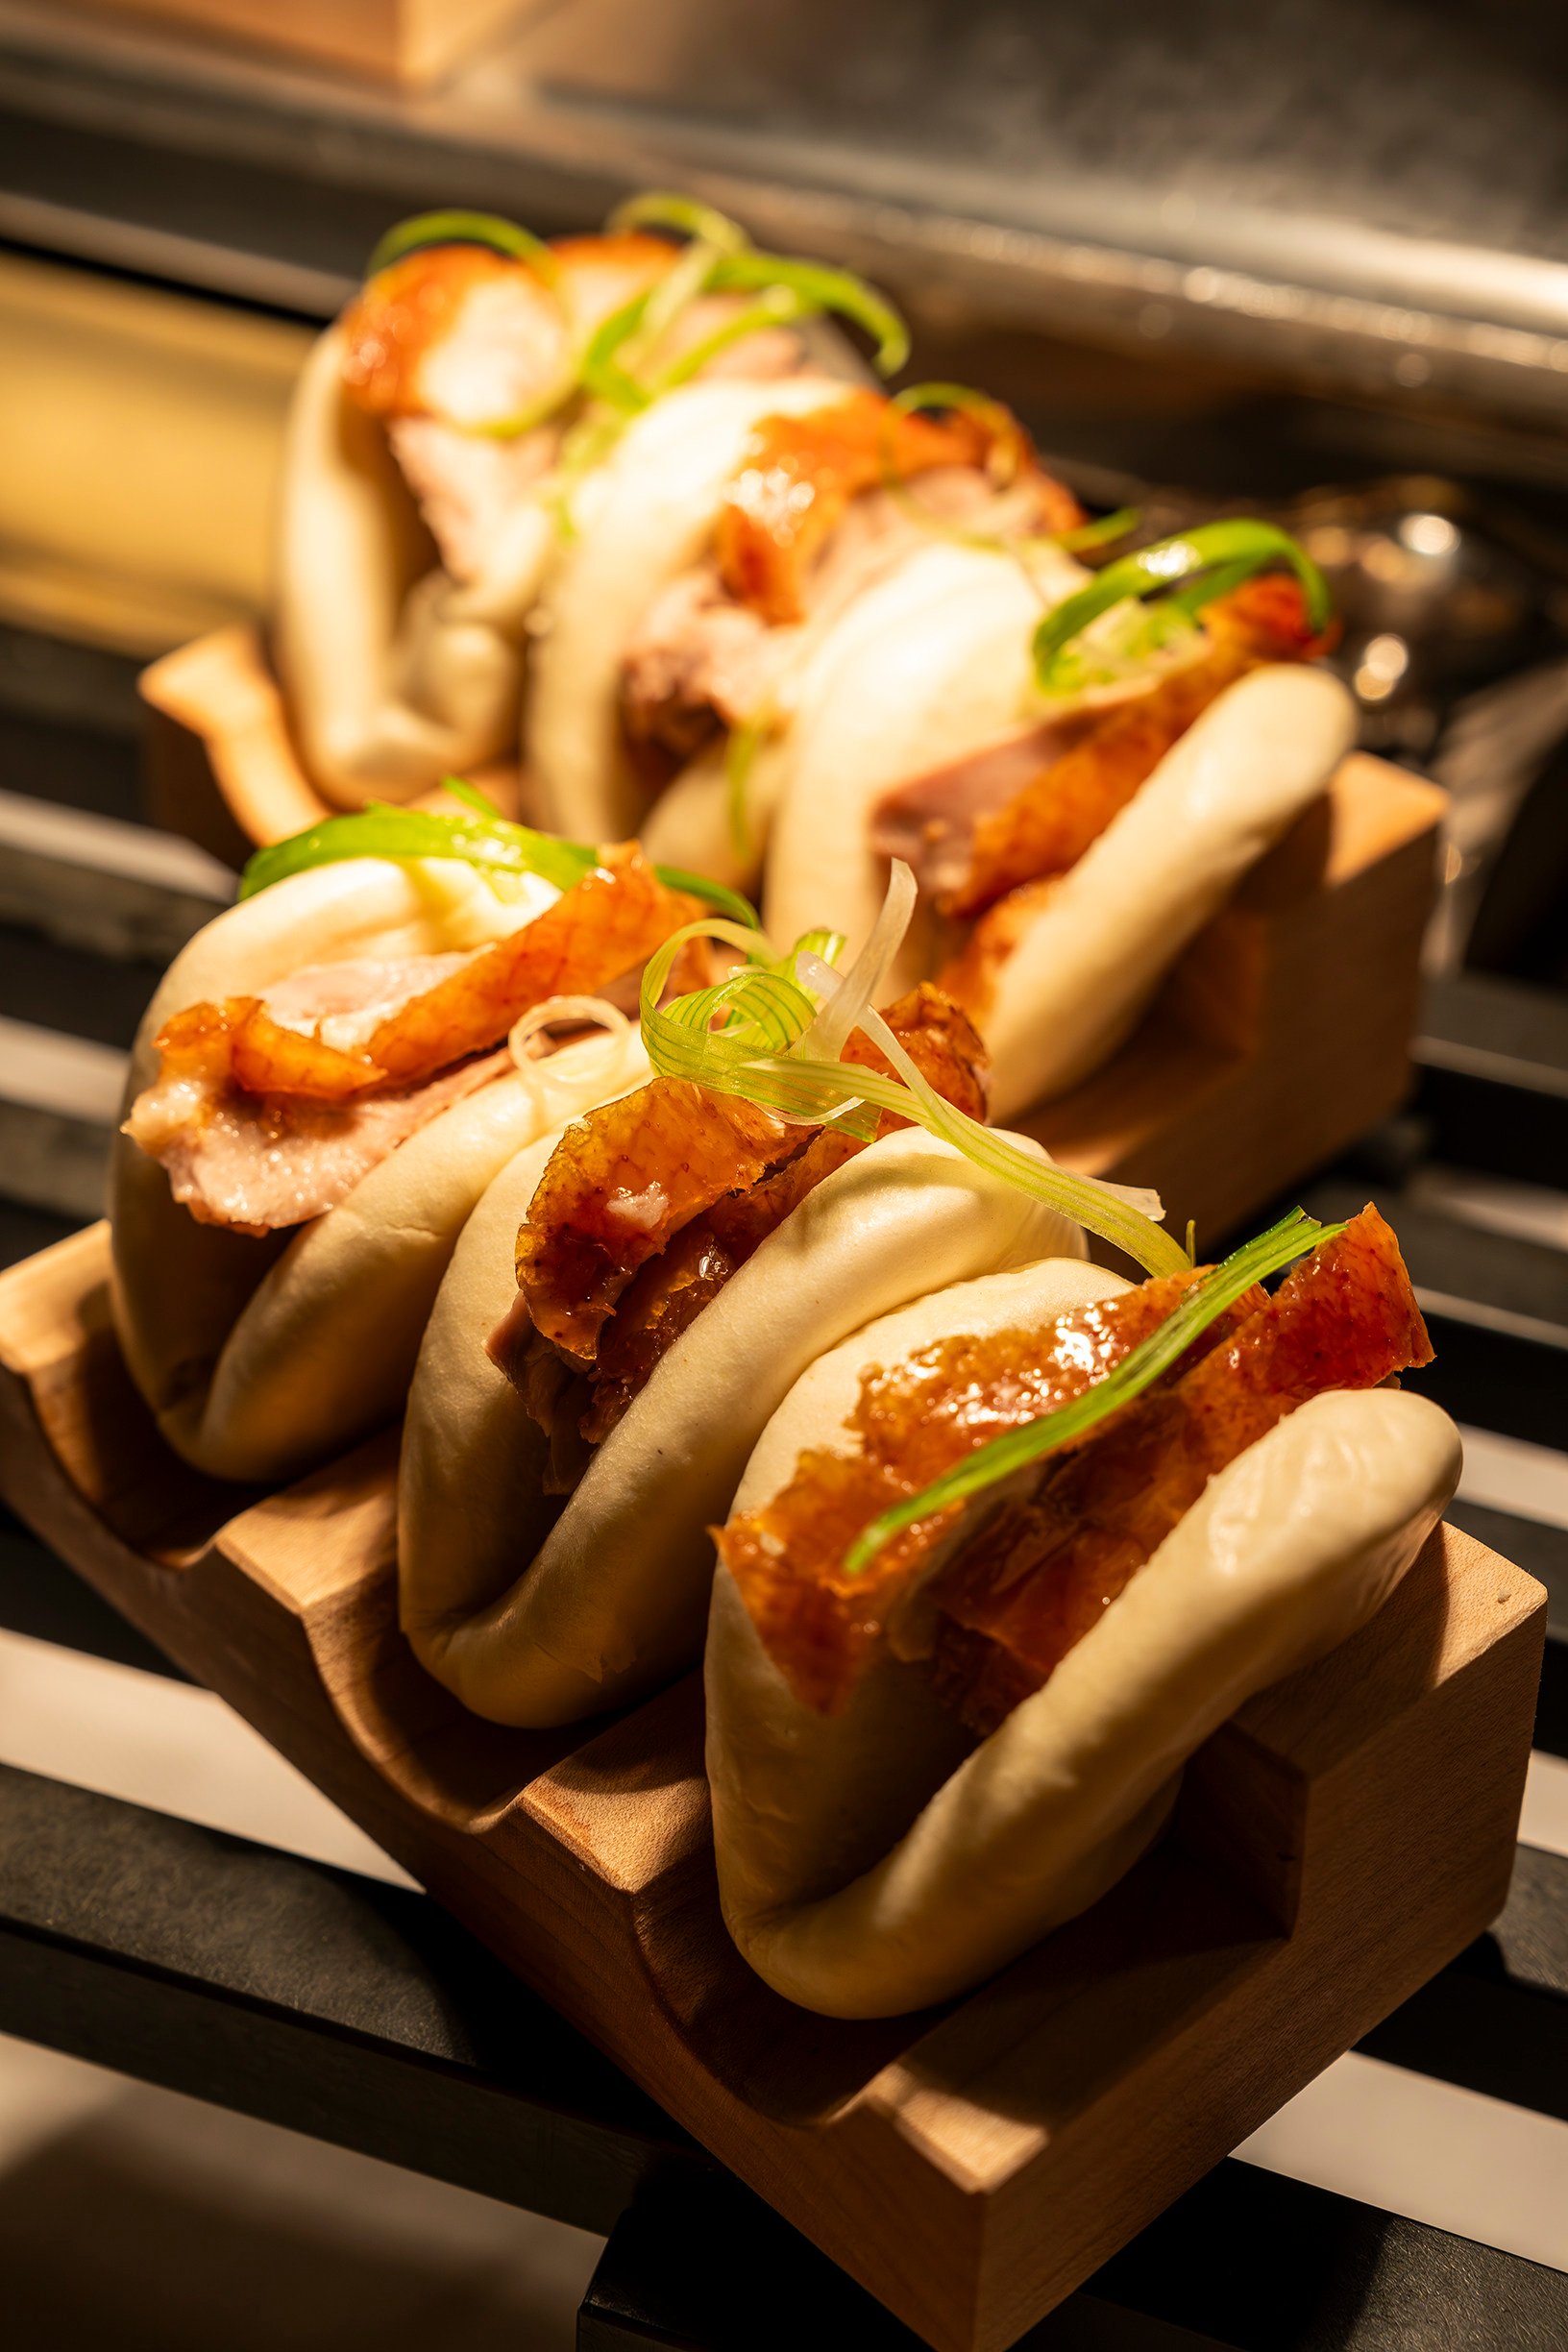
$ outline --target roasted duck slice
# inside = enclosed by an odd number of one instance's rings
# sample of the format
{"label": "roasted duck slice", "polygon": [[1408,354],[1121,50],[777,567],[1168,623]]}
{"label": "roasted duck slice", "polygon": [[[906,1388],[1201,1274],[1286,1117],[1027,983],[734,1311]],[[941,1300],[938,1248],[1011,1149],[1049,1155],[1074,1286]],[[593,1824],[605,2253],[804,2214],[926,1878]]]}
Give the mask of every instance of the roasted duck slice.
{"label": "roasted duck slice", "polygon": [[764,420],[753,434],[745,463],[727,492],[715,535],[718,571],[728,593],[775,626],[804,618],[804,581],[813,561],[857,494],[881,486],[890,468],[904,479],[939,467],[983,467],[993,438],[964,413],[940,421],[898,412],[881,396],[865,390],[802,416],[776,416]]}
{"label": "roasted duck slice", "polygon": [[365,1172],[438,1112],[510,1066],[508,1057],[491,1052],[522,1014],[552,997],[595,993],[640,965],[696,908],[665,886],[634,847],[614,850],[531,921],[489,946],[464,954],[325,966],[292,975],[266,994],[198,1003],[177,1013],[158,1033],[159,1075],[132,1106],[124,1132],[167,1168],[178,1194],[198,1219],[254,1232],[301,1221],[337,1204]]}
{"label": "roasted duck slice", "polygon": [[[596,1378],[584,1433],[604,1434],[693,1316],[819,1181],[865,1146],[850,1136],[796,1125],[748,1102],[678,1080],[658,1077],[638,1092],[598,1109],[570,1132],[543,1175],[517,1240],[518,1302],[492,1346],[498,1360],[514,1372],[536,1340]],[[984,1115],[984,1054],[967,1019],[926,986],[891,1008],[885,1017],[931,1084],[970,1115]],[[846,1062],[886,1068],[878,1050],[857,1033],[844,1050]],[[904,1123],[884,1114],[879,1134]]]}
{"label": "roasted duck slice", "polygon": [[1061,1317],[1046,1330],[941,1342],[907,1363],[867,1375],[851,1425],[852,1450],[818,1448],[801,1458],[792,1481],[761,1511],[730,1520],[718,1544],[763,1641],[799,1700],[825,1712],[841,1707],[901,1603],[919,1586],[922,1646],[934,1614],[936,1687],[973,1728],[986,1732],[1050,1672],[1195,1501],[1212,1476],[1307,1398],[1329,1388],[1372,1387],[1433,1353],[1392,1232],[1371,1207],[1294,1269],[1272,1299],[1255,1290],[1217,1320],[1158,1383],[1029,1477],[1030,1493],[1006,1501],[988,1526],[941,1565],[961,1523],[957,1506],[914,1523],[855,1577],[845,1572],[845,1554],[863,1528],[1004,1430],[1020,1427],[1083,1394],[1164,1321],[1195,1277],[1166,1276]]}
{"label": "roasted duck slice", "polygon": [[1070,869],[1149,777],[1166,751],[1226,687],[1263,663],[1307,659],[1323,649],[1307,620],[1300,589],[1292,578],[1266,576],[1249,581],[1207,608],[1199,646],[1176,666],[1155,662],[1137,688],[1097,694],[993,745],[899,787],[883,799],[873,817],[872,843],[881,854],[905,858],[943,914],[967,919],[978,916],[1015,888]]}
{"label": "roasted duck slice", "polygon": [[988,1731],[1048,1675],[1157,1549],[1215,1474],[1300,1404],[1330,1388],[1372,1388],[1399,1372],[1430,1362],[1433,1352],[1393,1233],[1371,1207],[1305,1262],[1202,1362],[1135,1400],[1081,1449],[1048,1464],[1033,1499],[1004,1507],[992,1527],[936,1578],[929,1596],[940,1615],[934,1671],[938,1689],[973,1728]]}

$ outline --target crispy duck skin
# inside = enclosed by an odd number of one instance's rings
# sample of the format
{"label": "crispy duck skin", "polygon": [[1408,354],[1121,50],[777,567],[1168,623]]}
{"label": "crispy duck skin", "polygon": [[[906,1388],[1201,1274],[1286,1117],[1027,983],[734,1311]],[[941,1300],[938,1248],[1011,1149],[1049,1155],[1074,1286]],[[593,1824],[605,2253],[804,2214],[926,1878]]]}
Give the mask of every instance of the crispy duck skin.
{"label": "crispy duck skin", "polygon": [[[758,425],[743,466],[728,489],[716,531],[715,551],[723,585],[738,602],[752,607],[772,626],[799,622],[806,612],[805,577],[823,543],[856,495],[883,484],[886,464],[904,481],[935,468],[984,468],[997,446],[997,434],[971,415],[959,411],[942,420],[893,410],[884,395],[857,390],[839,403],[803,415],[768,418]],[[1068,490],[1029,466],[1041,530],[1066,528],[1083,520],[1082,510]]]}
{"label": "crispy duck skin", "polygon": [[1332,1388],[1370,1388],[1404,1370],[1431,1362],[1433,1352],[1393,1233],[1371,1206],[1303,1262],[1201,1362],[1133,1400],[1081,1448],[1048,1462],[1032,1501],[1005,1506],[980,1538],[937,1574],[928,1594],[939,1615],[932,1673],[936,1690],[982,1736],[1043,1682],[1145,1563],[1215,1475],[1306,1399]]}
{"label": "crispy duck skin", "polygon": [[[1115,1297],[1065,1313],[1041,1331],[1004,1330],[980,1339],[962,1335],[926,1347],[906,1362],[868,1370],[848,1428],[858,1442],[855,1452],[825,1446],[803,1453],[789,1483],[760,1510],[733,1518],[716,1536],[721,1556],[735,1578],[764,1645],[801,1702],[828,1714],[840,1709],[886,1629],[888,1614],[956,1525],[957,1508],[937,1512],[901,1532],[855,1578],[842,1567],[853,1540],[872,1521],[994,1437],[1072,1401],[1164,1322],[1196,1277],[1187,1274],[1155,1279]],[[1229,1325],[1223,1317],[1196,1343],[1194,1354],[1218,1344]]]}
{"label": "crispy duck skin", "polygon": [[1167,751],[1225,688],[1262,664],[1307,659],[1324,647],[1311,633],[1300,589],[1292,578],[1268,576],[1246,583],[1207,609],[1203,620],[1207,644],[1195,659],[1157,673],[1146,689],[1100,709],[1075,712],[1041,723],[1041,765],[998,806],[978,805],[964,791],[963,764],[894,791],[876,813],[877,846],[911,858],[943,914],[968,920],[981,915],[1017,888],[1069,870],[1135,796]]}
{"label": "crispy duck skin", "polygon": [[[696,1308],[680,1300],[685,1257],[668,1271],[650,1272],[637,1301],[626,1300],[635,1282],[696,1219],[704,1218],[728,1276],[823,1175],[861,1147],[852,1139],[794,1125],[739,1098],[714,1093],[691,1082],[657,1077],[636,1092],[596,1110],[569,1129],[546,1169],[517,1239],[518,1302],[496,1335],[491,1354],[510,1371],[526,1329],[582,1369],[597,1365],[605,1326],[624,1304],[633,1308],[609,1375],[627,1402]],[[985,1050],[967,1018],[924,983],[884,1015],[930,1083],[973,1116],[984,1115]],[[878,1050],[857,1035],[845,1048],[845,1060],[886,1068]],[[879,1132],[906,1123],[885,1114]]]}
{"label": "crispy duck skin", "polygon": [[[475,366],[486,372],[485,389],[497,395],[484,404],[496,414],[524,407],[529,393],[546,390],[561,366],[571,331],[567,311],[581,328],[595,326],[613,309],[668,273],[678,249],[656,236],[633,233],[555,240],[556,288],[552,292],[527,261],[478,245],[454,243],[416,249],[369,280],[345,313],[344,386],[356,404],[390,419],[432,413],[425,363],[439,345],[468,332],[476,336]],[[469,308],[476,295],[481,298],[478,312]]]}
{"label": "crispy duck skin", "polygon": [[529,924],[457,962],[429,988],[411,995],[377,1024],[360,1044],[350,1051],[276,1019],[263,998],[240,997],[187,1007],[165,1023],[157,1040],[162,1085],[188,1065],[227,1078],[245,1094],[341,1103],[385,1086],[408,1087],[497,1043],[525,1011],[555,994],[594,992],[644,962],[671,933],[698,911],[694,902],[668,890],[633,844],[603,852],[602,862]]}
{"label": "crispy duck skin", "polygon": [[1199,1496],[1210,1477],[1306,1398],[1326,1388],[1370,1386],[1433,1353],[1391,1231],[1370,1207],[1295,1270],[1272,1300],[1256,1287],[1210,1326],[1159,1384],[1041,1465],[1031,1500],[1007,1502],[983,1531],[931,1576],[929,1567],[959,1528],[961,1506],[935,1512],[898,1534],[855,1577],[843,1570],[851,1542],[883,1511],[919,1491],[990,1439],[1068,1403],[1109,1373],[1173,1311],[1194,1276],[1166,1276],[1060,1317],[1045,1330],[954,1337],[863,1377],[846,1452],[841,1441],[803,1454],[789,1483],[762,1509],[733,1518],[716,1538],[765,1646],[802,1704],[836,1712],[887,1635],[895,1607],[915,1591],[937,1615],[933,1676],[940,1694],[982,1735],[1043,1679]]}
{"label": "crispy duck skin", "polygon": [[173,1016],[156,1039],[159,1070],[133,1106],[124,1131],[169,1174],[175,1194],[197,1219],[254,1233],[301,1222],[337,1204],[364,1174],[453,1102],[512,1067],[508,1054],[490,1052],[522,1012],[552,995],[598,992],[642,962],[696,907],[665,888],[635,848],[604,852],[603,864],[524,928],[479,951],[321,966],[282,980],[270,994],[199,1003]]}
{"label": "crispy duck skin", "polygon": [[[734,1272],[828,1174],[865,1148],[849,1136],[818,1130],[792,1158],[748,1188],[731,1190],[678,1233],[663,1255],[644,1267],[629,1286],[602,1336],[591,1378],[591,1402],[581,1419],[581,1435],[598,1444],[622,1416],[664,1355]],[[977,1036],[929,984],[923,984],[889,1012],[888,1018],[929,1084],[970,1116],[984,1117],[983,1048]],[[885,1068],[881,1054],[857,1034],[845,1047],[844,1059]],[[878,1128],[884,1134],[904,1122],[885,1114]]]}

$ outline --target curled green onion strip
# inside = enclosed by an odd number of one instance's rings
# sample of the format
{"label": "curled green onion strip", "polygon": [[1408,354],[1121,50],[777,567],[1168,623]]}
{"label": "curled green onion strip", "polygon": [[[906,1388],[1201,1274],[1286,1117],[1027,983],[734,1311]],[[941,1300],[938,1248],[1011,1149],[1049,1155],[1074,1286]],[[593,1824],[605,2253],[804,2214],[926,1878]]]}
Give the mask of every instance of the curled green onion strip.
{"label": "curled green onion strip", "polygon": [[[900,315],[874,288],[849,271],[754,249],[740,225],[700,201],[667,191],[651,191],[629,199],[609,216],[608,233],[647,228],[673,232],[689,239],[664,279],[635,294],[597,327],[569,357],[560,379],[523,413],[464,428],[483,437],[511,438],[530,429],[568,404],[580,392],[609,408],[609,419],[595,421],[591,458],[585,442],[575,445],[558,508],[565,535],[573,535],[567,502],[576,476],[609,453],[625,422],[665,393],[688,381],[730,345],[756,331],[833,311],[862,328],[875,345],[875,364],[888,375],[906,363],[909,334]],[[449,243],[476,244],[527,263],[552,289],[560,282],[560,261],[550,245],[515,222],[485,212],[447,208],[415,216],[390,230],[372,253],[365,275],[373,276],[410,253]],[[749,293],[759,298],[680,355],[647,375],[639,372],[632,355],[648,359],[682,312],[706,293]]]}
{"label": "curled green onion strip", "polygon": [[656,373],[650,382],[651,397],[657,397],[691,380],[726,349],[752,334],[798,322],[814,313],[802,296],[787,284],[769,286],[751,303]]}
{"label": "curled green onion strip", "polygon": [[670,229],[720,250],[732,251],[743,249],[748,241],[744,231],[728,216],[700,201],[674,191],[644,191],[625,200],[610,213],[604,227],[609,234],[652,227]]}
{"label": "curled green onion strip", "polygon": [[[1185,1272],[1191,1262],[1180,1244],[1144,1212],[1152,1196],[1069,1173],[967,1115],[936,1091],[870,1002],[901,935],[902,921],[862,955],[836,993],[817,992],[801,969],[819,952],[809,937],[782,957],[759,932],[747,939],[731,927],[705,921],[689,926],[661,946],[645,968],[641,992],[642,1032],[653,1070],[747,1100],[793,1121],[834,1128],[868,1142],[876,1137],[881,1113],[893,1113],[948,1142],[971,1162],[1115,1244],[1150,1273]],[[688,939],[714,935],[744,946],[751,961],[723,983],[662,1005],[658,1002],[677,954]],[[854,1027],[875,1043],[899,1074],[894,1076],[838,1058]]]}
{"label": "curled green onion strip", "polygon": [[1203,607],[1260,571],[1284,564],[1294,573],[1303,590],[1309,622],[1315,634],[1326,626],[1332,610],[1329,589],[1321,572],[1298,542],[1275,526],[1250,519],[1228,519],[1195,527],[1110,562],[1082,589],[1050,611],[1035,632],[1033,649],[1038,683],[1046,692],[1060,685],[1059,667],[1066,649],[1103,613],[1122,601],[1164,596],[1164,602],[1190,622]]}
{"label": "curled green onion strip", "polygon": [[[375,802],[360,811],[334,817],[255,852],[243,869],[237,896],[243,900],[291,876],[329,864],[368,857],[396,861],[443,860],[465,863],[486,872],[515,877],[537,876],[564,893],[572,889],[599,865],[599,849],[551,836],[505,819],[480,792],[457,778],[447,778],[442,788],[475,813],[469,817],[454,817]],[[667,889],[705,901],[754,937],[758,917],[744,896],[724,885],[680,869],[659,866],[653,870]]]}
{"label": "curled green onion strip", "polygon": [[910,1526],[996,1485],[1085,1433],[1146,1389],[1177,1361],[1197,1336],[1255,1285],[1345,1230],[1342,1224],[1323,1225],[1298,1208],[1201,1276],[1167,1318],[1103,1379],[1066,1404],[984,1444],[925,1487],[884,1511],[860,1533],[845,1556],[844,1574],[859,1576],[886,1544]]}
{"label": "curled green onion strip", "polygon": [[852,272],[806,260],[747,249],[721,256],[714,265],[706,291],[757,291],[775,286],[789,289],[802,305],[801,313],[834,313],[859,325],[875,344],[874,362],[881,374],[894,375],[909,359],[910,332],[898,311],[874,288]]}
{"label": "curled green onion strip", "polygon": [[519,224],[501,216],[479,211],[451,208],[419,214],[393,227],[380,240],[366,264],[365,277],[370,279],[414,251],[453,243],[478,245],[529,265],[547,283],[553,284],[559,276],[558,259],[548,243]]}

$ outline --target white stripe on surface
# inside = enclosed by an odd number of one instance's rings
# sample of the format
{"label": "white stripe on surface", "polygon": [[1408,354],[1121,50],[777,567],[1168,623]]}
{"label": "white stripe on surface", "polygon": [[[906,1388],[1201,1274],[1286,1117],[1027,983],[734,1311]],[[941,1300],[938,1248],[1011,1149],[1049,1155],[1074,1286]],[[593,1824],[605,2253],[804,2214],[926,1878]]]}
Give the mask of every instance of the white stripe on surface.
{"label": "white stripe on surface", "polygon": [[130,1058],[121,1050],[91,1041],[0,1015],[0,1098],[14,1105],[112,1131],[117,1123]]}
{"label": "white stripe on surface", "polygon": [[1458,1491],[1460,1498],[1541,1523],[1568,1530],[1568,1453],[1467,1425],[1460,1425],[1464,1458]]}
{"label": "white stripe on surface", "polygon": [[1568,1857],[1568,1760],[1537,1751],[1531,1756],[1519,1833],[1520,1842]]}
{"label": "white stripe on surface", "polygon": [[27,854],[110,880],[134,880],[204,899],[214,913],[233,900],[236,880],[233,870],[183,836],[93,812],[0,789],[0,852]]}
{"label": "white stripe on surface", "polygon": [[369,1838],[218,1697],[201,1688],[0,1629],[0,1761],[312,1859],[403,1885],[414,1883]]}
{"label": "white stripe on surface", "polygon": [[[412,1884],[392,1861],[212,1693],[0,1629],[0,1761],[397,1884]],[[1560,2268],[1568,2269],[1568,2124],[1353,2054],[1333,2066],[1237,2152],[1251,2163]],[[1522,1832],[1528,1842],[1568,1854],[1568,1763],[1533,1756]]]}
{"label": "white stripe on surface", "polygon": [[1568,2123],[1354,2052],[1330,2067],[1235,2152],[1241,2160],[1560,2270],[1568,2269]]}
{"label": "white stripe on surface", "polygon": [[1551,1187],[1481,1175],[1433,1165],[1413,1170],[1404,1191],[1410,1206],[1447,1215],[1473,1227],[1568,1250],[1568,1195]]}

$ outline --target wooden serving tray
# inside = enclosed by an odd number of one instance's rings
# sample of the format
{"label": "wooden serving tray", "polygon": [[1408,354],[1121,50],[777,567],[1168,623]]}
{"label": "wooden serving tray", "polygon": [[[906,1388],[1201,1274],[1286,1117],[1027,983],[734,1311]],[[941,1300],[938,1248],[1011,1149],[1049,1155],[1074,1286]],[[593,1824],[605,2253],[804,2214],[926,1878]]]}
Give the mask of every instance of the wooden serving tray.
{"label": "wooden serving tray", "polygon": [[[1447,797],[1433,786],[1364,754],[1347,759],[1323,799],[1260,867],[1169,973],[1152,1012],[1124,1050],[1079,1087],[1017,1122],[1068,1168],[1160,1189],[1173,1233],[1193,1219],[1206,1245],[1389,1113],[1406,1093],[1418,996],[1420,944],[1433,894],[1437,835]],[[258,632],[240,625],[193,642],[147,670],[140,684],[155,716],[151,756],[160,820],[224,855],[301,830],[331,813],[301,769]],[[516,769],[476,778],[510,808],[520,798]]]}
{"label": "wooden serving tray", "polygon": [[0,1482],[13,1507],[135,1624],[224,1698],[706,2145],[942,2352],[998,2352],[1488,1924],[1508,1886],[1544,1629],[1541,1587],[1453,1528],[1439,1530],[1379,1619],[1316,1667],[1262,1694],[1198,1753],[1171,1835],[1103,1901],[964,2001],[872,2025],[823,2021],[780,2001],[737,1958],[717,1913],[696,1675],[624,1717],[543,1736],[505,1731],[470,1717],[420,1669],[396,1629],[392,1432],[299,1485],[252,1500],[185,1472],[162,1447],[121,1364],[108,1315],[106,1230],[99,1226],[0,1276]]}

